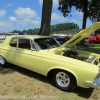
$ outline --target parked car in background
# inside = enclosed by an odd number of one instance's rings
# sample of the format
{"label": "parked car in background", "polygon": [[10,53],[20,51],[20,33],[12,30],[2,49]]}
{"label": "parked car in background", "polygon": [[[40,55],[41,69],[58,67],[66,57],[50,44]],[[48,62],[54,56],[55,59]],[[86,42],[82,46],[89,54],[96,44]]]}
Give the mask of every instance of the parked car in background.
{"label": "parked car in background", "polygon": [[7,37],[1,45],[0,43],[0,64],[2,67],[6,67],[8,63],[10,63],[27,69],[38,73],[48,77],[49,78],[54,82],[55,86],[64,91],[71,91],[77,86],[85,88],[90,88],[90,87],[94,88],[98,88],[100,85],[100,55],[90,52],[88,52],[80,50],[77,49],[76,44],[83,39],[88,35],[89,35],[94,31],[100,28],[100,22],[98,22],[93,25],[82,31],[81,31],[77,34],[62,45],[58,44],[60,43],[52,37],[51,36],[47,36],[29,35],[17,35],[7,36]]}
{"label": "parked car in background", "polygon": [[8,36],[0,36],[0,43],[4,43],[3,42],[6,38]]}
{"label": "parked car in background", "polygon": [[97,34],[97,36],[93,36],[89,38],[88,37],[88,42],[92,44],[100,44],[100,34]]}
{"label": "parked car in background", "polygon": [[0,40],[5,40],[6,36],[0,36]]}
{"label": "parked car in background", "polygon": [[58,41],[59,41],[60,44],[63,44],[64,43],[73,37],[73,35],[69,34],[64,35],[66,34],[53,34],[52,36]]}

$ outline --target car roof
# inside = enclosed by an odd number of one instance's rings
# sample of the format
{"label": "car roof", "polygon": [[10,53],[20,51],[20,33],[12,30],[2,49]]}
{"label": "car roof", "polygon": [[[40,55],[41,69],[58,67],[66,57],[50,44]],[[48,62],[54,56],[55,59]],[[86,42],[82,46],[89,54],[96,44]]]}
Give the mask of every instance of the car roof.
{"label": "car roof", "polygon": [[10,37],[15,38],[13,37],[17,38],[15,37],[22,38],[29,38],[33,39],[38,38],[46,38],[47,37],[48,38],[52,36],[48,36],[36,35],[9,35],[11,36],[7,36]]}

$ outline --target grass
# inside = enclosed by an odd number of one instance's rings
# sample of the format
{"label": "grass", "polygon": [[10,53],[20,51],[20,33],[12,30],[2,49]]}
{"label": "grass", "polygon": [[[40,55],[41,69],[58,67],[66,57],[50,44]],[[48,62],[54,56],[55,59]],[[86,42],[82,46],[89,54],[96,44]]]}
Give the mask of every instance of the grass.
{"label": "grass", "polygon": [[2,41],[4,40],[0,40],[0,43],[4,42]]}
{"label": "grass", "polygon": [[18,85],[14,87],[15,92],[21,92],[23,90],[23,86],[22,85]]}
{"label": "grass", "polygon": [[[65,92],[58,89],[54,86],[50,80],[43,76],[28,70],[21,68],[17,66],[11,65],[9,65],[9,68],[4,68],[0,67],[0,95],[5,96],[12,96],[12,98],[10,98],[6,99],[7,100],[42,100],[40,99],[45,100],[100,100],[99,98],[100,94],[100,89],[96,90],[98,89],[86,89],[78,87],[76,87],[76,89],[71,92]],[[15,95],[17,99],[14,99],[14,97]],[[22,98],[23,96],[25,97],[24,99]],[[5,71],[6,69],[6,73],[4,73]],[[4,99],[1,100],[6,100]]]}
{"label": "grass", "polygon": [[100,54],[100,44],[88,44],[84,46],[78,46],[78,50],[79,49],[87,51],[96,53]]}
{"label": "grass", "polygon": [[0,94],[3,95],[7,95],[9,92],[9,90],[7,89],[2,89],[4,90],[0,91]]}

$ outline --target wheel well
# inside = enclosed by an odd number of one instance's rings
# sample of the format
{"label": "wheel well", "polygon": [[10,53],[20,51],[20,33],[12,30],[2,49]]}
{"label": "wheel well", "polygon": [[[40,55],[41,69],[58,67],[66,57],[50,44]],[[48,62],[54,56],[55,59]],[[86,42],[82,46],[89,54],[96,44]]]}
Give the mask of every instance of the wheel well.
{"label": "wheel well", "polygon": [[7,61],[3,55],[0,55],[1,56]]}
{"label": "wheel well", "polygon": [[47,75],[48,78],[52,79],[52,76],[55,71],[64,71],[71,74],[75,79],[77,85],[77,81],[76,78],[73,74],[68,71],[60,69],[53,69],[49,71]]}

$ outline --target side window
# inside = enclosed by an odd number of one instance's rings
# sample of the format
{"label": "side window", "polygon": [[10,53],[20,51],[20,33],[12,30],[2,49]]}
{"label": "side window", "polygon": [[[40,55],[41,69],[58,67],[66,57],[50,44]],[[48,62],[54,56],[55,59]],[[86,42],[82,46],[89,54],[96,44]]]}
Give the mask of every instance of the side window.
{"label": "side window", "polygon": [[19,43],[18,46],[19,48],[31,50],[30,40],[28,39],[19,39]]}
{"label": "side window", "polygon": [[10,44],[10,46],[15,47],[17,47],[17,44],[18,38],[13,38]]}

